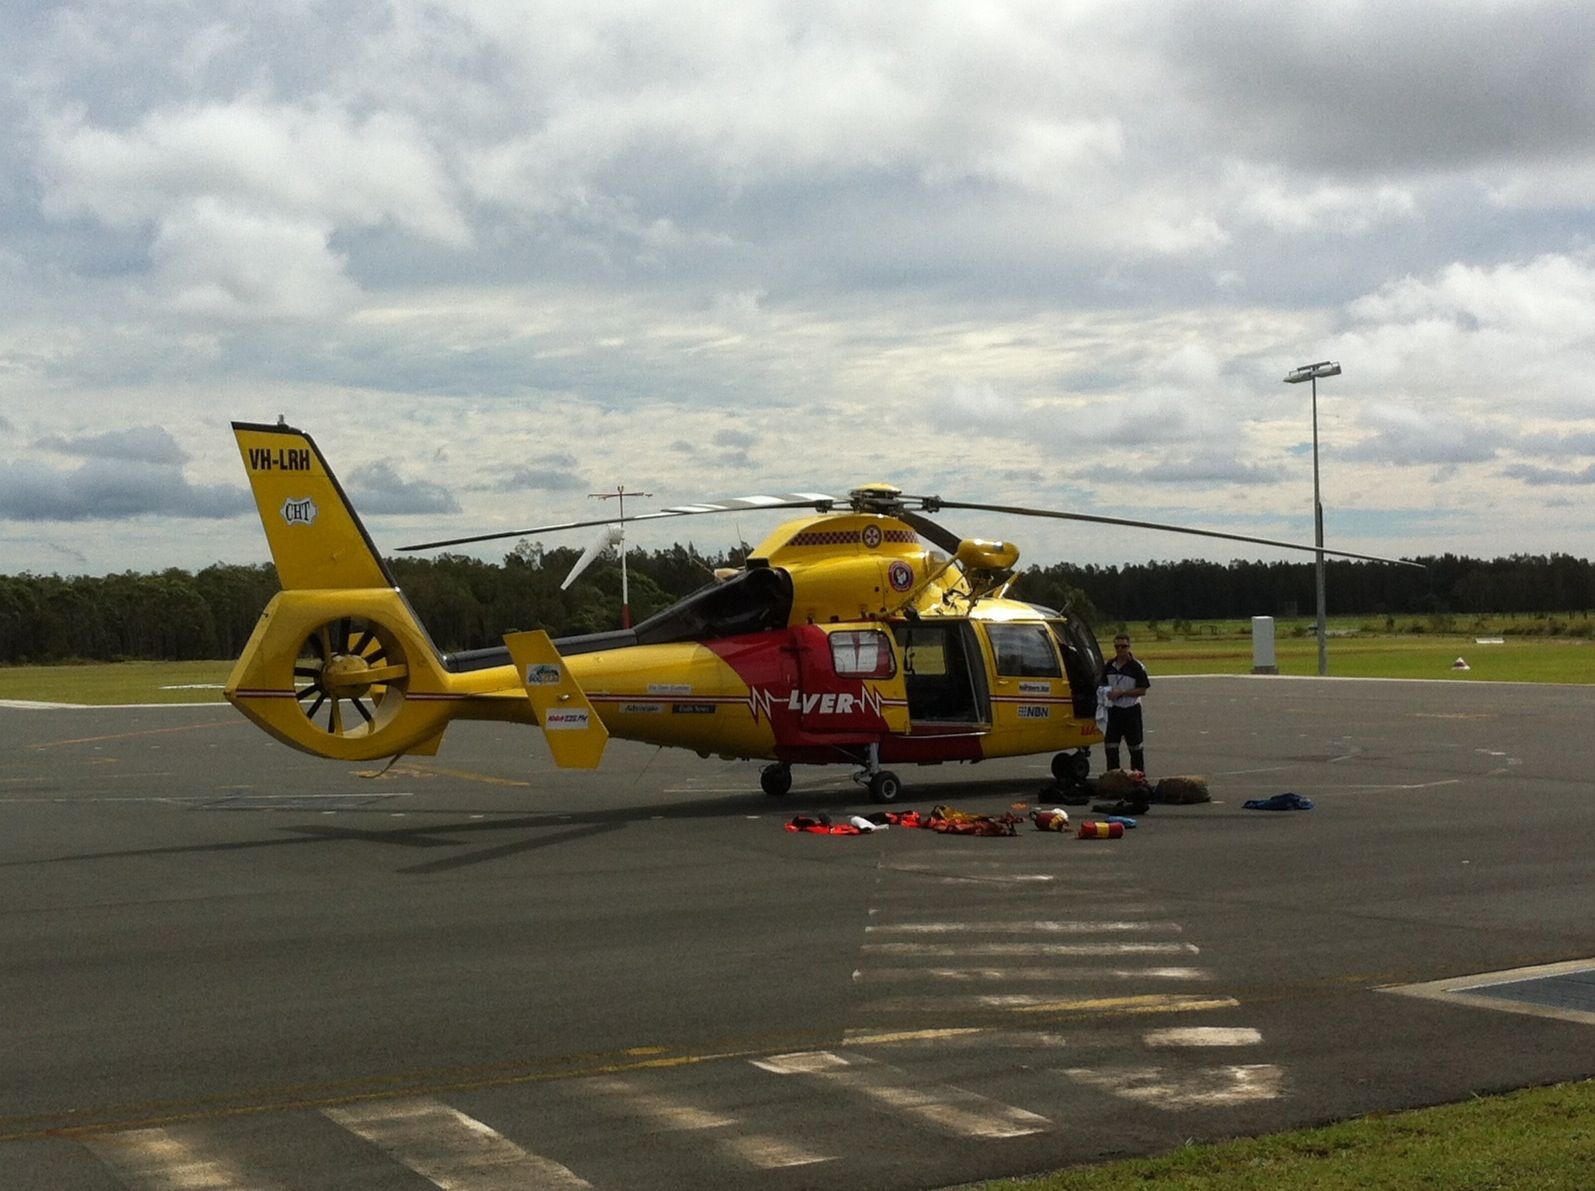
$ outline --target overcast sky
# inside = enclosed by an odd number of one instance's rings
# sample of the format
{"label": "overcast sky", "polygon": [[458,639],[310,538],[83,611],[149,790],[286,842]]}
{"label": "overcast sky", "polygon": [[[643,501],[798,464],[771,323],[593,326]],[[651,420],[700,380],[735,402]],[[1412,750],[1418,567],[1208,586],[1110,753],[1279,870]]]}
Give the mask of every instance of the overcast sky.
{"label": "overcast sky", "polygon": [[[1335,358],[1345,373],[1319,385],[1321,461],[1329,543],[1378,554],[1564,552],[1595,557],[1595,5],[1567,2],[1036,2],[712,3],[135,0],[10,4],[0,54],[0,571],[91,573],[267,558],[228,422],[287,420],[311,432],[353,495],[379,546],[602,515],[587,493],[625,485],[667,504],[769,491],[833,491],[880,479],[951,498],[1038,505],[1311,541],[1312,425],[1308,387],[1280,383],[1294,365]],[[1031,563],[1280,556],[1222,542],[958,513],[943,520],[962,535],[1017,540]],[[637,530],[634,542],[718,548],[768,532],[770,519],[742,515]]]}

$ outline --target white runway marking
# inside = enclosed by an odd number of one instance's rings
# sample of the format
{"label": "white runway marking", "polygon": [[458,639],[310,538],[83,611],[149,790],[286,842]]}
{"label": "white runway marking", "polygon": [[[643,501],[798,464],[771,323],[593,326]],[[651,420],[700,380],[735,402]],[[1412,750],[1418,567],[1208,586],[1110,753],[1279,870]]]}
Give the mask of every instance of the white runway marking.
{"label": "white runway marking", "polygon": [[1004,1010],[1015,1012],[1122,1010],[1137,1012],[1178,1012],[1205,1009],[1235,1007],[1235,998],[1188,995],[1156,994],[1122,997],[1083,996],[1065,997],[1054,991],[1047,994],[990,994],[911,996],[884,998],[864,1003],[858,1007],[861,1014],[964,1012],[987,1010]]}
{"label": "white runway marking", "polygon": [[773,1056],[752,1062],[756,1066],[779,1075],[796,1075],[836,1084],[864,1098],[869,1099],[961,1137],[1002,1138],[1032,1134],[1051,1128],[1048,1119],[1022,1109],[1001,1103],[962,1088],[918,1081],[890,1065],[858,1056],[846,1058],[825,1050]]}
{"label": "white runway marking", "polygon": [[1255,1045],[1261,1043],[1261,1034],[1257,1029],[1248,1027],[1186,1027],[1151,1030],[1142,1035],[1144,1043],[1150,1048],[1175,1047],[1221,1047]]}
{"label": "white runway marking", "polygon": [[445,1191],[575,1191],[591,1185],[561,1164],[526,1151],[483,1123],[434,1100],[417,1098],[404,1100],[371,1102],[323,1109],[326,1116],[361,1137]]}
{"label": "white runway marking", "polygon": [[280,1191],[281,1184],[244,1172],[219,1154],[206,1152],[207,1146],[190,1131],[182,1133],[166,1128],[148,1128],[83,1138],[83,1144],[131,1191],[265,1191]]}
{"label": "white runway marking", "polygon": [[1144,968],[1067,967],[889,967],[855,971],[853,980],[864,983],[925,980],[966,983],[1020,981],[1060,982],[1074,980],[1114,979],[1181,980],[1203,981],[1213,979],[1213,974],[1204,968],[1169,966]]}
{"label": "white runway marking", "polygon": [[[588,1085],[608,1096],[623,1102],[627,1109],[666,1128],[688,1131],[701,1130],[731,1129],[739,1124],[738,1119],[689,1105],[675,1102],[626,1080],[607,1078],[588,1080]],[[774,1138],[757,1134],[734,1134],[714,1139],[717,1144],[752,1165],[768,1169],[817,1163],[834,1160],[832,1156],[818,1154]]]}
{"label": "white runway marking", "polygon": [[1178,942],[1043,943],[1039,942],[1009,943],[965,943],[961,944],[887,942],[863,944],[862,949],[865,953],[883,956],[919,956],[942,957],[981,956],[1068,956],[1181,955],[1197,954],[1199,950],[1194,944]]}
{"label": "white runway marking", "polygon": [[866,926],[866,933],[875,934],[889,933],[915,935],[961,934],[1030,934],[1043,935],[1112,933],[1146,931],[1181,933],[1183,929],[1179,924],[1171,922],[1129,921],[1087,921],[955,922],[899,923]]}

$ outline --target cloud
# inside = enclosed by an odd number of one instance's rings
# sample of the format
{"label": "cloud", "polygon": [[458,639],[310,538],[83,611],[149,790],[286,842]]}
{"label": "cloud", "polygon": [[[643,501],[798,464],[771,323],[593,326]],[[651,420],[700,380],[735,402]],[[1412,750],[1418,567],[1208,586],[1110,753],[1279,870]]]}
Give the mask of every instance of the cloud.
{"label": "cloud", "polygon": [[1243,462],[1232,455],[1217,454],[1160,461],[1152,466],[1136,469],[1136,482],[1163,484],[1211,484],[1270,485],[1280,482],[1285,473],[1278,467]]}
{"label": "cloud", "polygon": [[107,431],[100,434],[69,438],[58,435],[46,436],[36,441],[37,447],[58,453],[86,458],[131,461],[159,466],[180,467],[189,457],[166,429],[155,426],[142,426],[119,431]]}
{"label": "cloud", "polygon": [[338,232],[392,226],[425,240],[461,250],[470,244],[471,231],[456,205],[447,176],[414,125],[400,114],[378,112],[359,117],[329,106],[286,105],[238,99],[188,108],[157,108],[126,129],[91,122],[76,110],[63,111],[41,122],[37,148],[43,215],[57,221],[89,218],[143,240],[155,297],[174,312],[191,318],[318,317],[348,309],[359,289],[333,239]]}
{"label": "cloud", "polygon": [[1595,13],[1577,0],[1500,4],[1483,0],[1449,5],[1440,21],[1426,5],[1351,0],[1333,5],[1247,1],[1214,9],[1200,5],[1177,6],[1165,21],[1147,22],[1147,31],[1170,71],[1172,91],[1200,114],[1206,127],[1228,131],[1232,152],[1289,163],[1294,170],[1322,173],[1446,170],[1484,163],[1533,161],[1569,149],[1587,148],[1595,114],[1595,86],[1583,51],[1595,33]]}
{"label": "cloud", "polygon": [[503,475],[482,486],[482,490],[503,493],[526,491],[543,491],[558,492],[585,489],[588,485],[579,470],[576,458],[564,452],[533,457],[513,467]]}
{"label": "cloud", "polygon": [[169,212],[202,200],[298,222],[363,227],[392,222],[420,236],[460,248],[470,242],[470,232],[451,195],[448,179],[420,131],[402,115],[378,111],[362,118],[328,105],[267,103],[241,98],[227,102],[155,108],[127,128],[107,127],[66,111],[45,124],[40,133],[39,159],[46,186],[42,206],[46,214],[59,218],[90,215],[115,228],[159,224]]}
{"label": "cloud", "polygon": [[63,471],[24,459],[0,473],[0,517],[18,521],[54,521],[121,520],[150,515],[184,518],[227,518],[253,509],[253,502],[243,489],[228,485],[190,485],[177,467],[115,458],[92,458],[76,469]]}
{"label": "cloud", "polygon": [[364,515],[428,514],[455,513],[461,511],[457,500],[441,485],[425,480],[405,481],[390,464],[378,462],[359,467],[350,472],[348,490],[357,511]]}
{"label": "cloud", "polygon": [[1581,469],[1553,468],[1522,464],[1501,468],[1501,474],[1520,481],[1530,486],[1573,485],[1595,484],[1595,463]]}
{"label": "cloud", "polygon": [[1509,434],[1496,427],[1403,407],[1393,406],[1368,410],[1363,418],[1370,431],[1349,446],[1335,449],[1335,454],[1343,459],[1392,465],[1433,464],[1449,465],[1484,462],[1496,458]]}
{"label": "cloud", "polygon": [[[1595,531],[1552,497],[1578,488],[1526,484],[1503,466],[1575,475],[1590,462],[1595,399],[1587,380],[1595,302],[1595,79],[1584,66],[1595,10],[1566,0],[1459,0],[1441,20],[1418,3],[1067,4],[681,4],[521,5],[384,0],[347,6],[27,5],[0,45],[0,390],[13,455],[37,446],[41,463],[162,464],[169,489],[237,479],[223,419],[286,415],[359,460],[385,435],[387,470],[361,474],[374,509],[459,510],[484,529],[505,523],[505,491],[549,505],[618,479],[672,501],[888,479],[916,489],[1125,512],[1101,458],[1152,476],[1169,521],[1296,515],[1304,505],[1306,396],[1279,379],[1301,361],[1338,357],[1347,371],[1320,393],[1325,448],[1339,498],[1396,509],[1382,531],[1440,536],[1439,550],[1507,540],[1523,522],[1546,543],[1595,553]],[[99,566],[152,557],[208,560],[261,548],[225,521],[83,523],[75,548]],[[1096,548],[1059,528],[1031,527],[1026,555]],[[33,497],[74,473],[32,470]],[[174,439],[141,441],[158,409]],[[1459,513],[1439,529],[1417,514],[1437,505]],[[33,547],[8,543],[6,566],[28,565]]]}

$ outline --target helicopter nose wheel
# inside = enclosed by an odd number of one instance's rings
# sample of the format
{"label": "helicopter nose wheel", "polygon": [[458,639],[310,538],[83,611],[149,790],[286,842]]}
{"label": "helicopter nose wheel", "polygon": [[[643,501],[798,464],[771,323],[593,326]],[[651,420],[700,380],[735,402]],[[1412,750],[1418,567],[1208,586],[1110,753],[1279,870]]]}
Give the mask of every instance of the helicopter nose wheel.
{"label": "helicopter nose wheel", "polygon": [[782,797],[790,792],[792,784],[791,766],[783,763],[776,763],[767,766],[761,771],[760,784],[764,793],[773,797]]}
{"label": "helicopter nose wheel", "polygon": [[900,779],[891,771],[881,770],[871,776],[868,784],[871,798],[878,803],[894,803],[899,797],[903,788]]}

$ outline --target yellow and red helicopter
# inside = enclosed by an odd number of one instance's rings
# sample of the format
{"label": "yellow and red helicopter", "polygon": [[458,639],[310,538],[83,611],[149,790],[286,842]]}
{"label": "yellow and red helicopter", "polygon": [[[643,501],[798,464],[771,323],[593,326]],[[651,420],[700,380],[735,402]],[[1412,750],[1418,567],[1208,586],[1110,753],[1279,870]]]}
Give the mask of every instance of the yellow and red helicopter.
{"label": "yellow and red helicopter", "polygon": [[[506,634],[503,646],[445,655],[432,643],[310,435],[280,424],[232,424],[283,589],[268,605],[226,684],[226,696],[240,711],[279,740],[314,755],[348,761],[434,754],[453,719],[516,721],[540,727],[558,766],[595,767],[610,735],[730,759],[764,759],[760,785],[771,796],[789,791],[793,764],[848,764],[878,803],[897,800],[903,785],[888,767],[1051,753],[1053,775],[1070,783],[1087,777],[1090,746],[1102,739],[1094,716],[1103,656],[1083,618],[1007,597],[1020,551],[1009,542],[959,538],[927,516],[951,508],[1141,527],[1306,550],[1295,543],[1104,516],[910,496],[885,483],[855,488],[844,498],[808,493],[679,506],[625,518],[626,522],[748,509],[807,510],[766,536],[742,565],[634,627],[554,641],[542,630]],[[405,547],[422,549],[612,524],[614,520],[565,523]],[[1368,555],[1326,550],[1326,554],[1391,562]]]}

